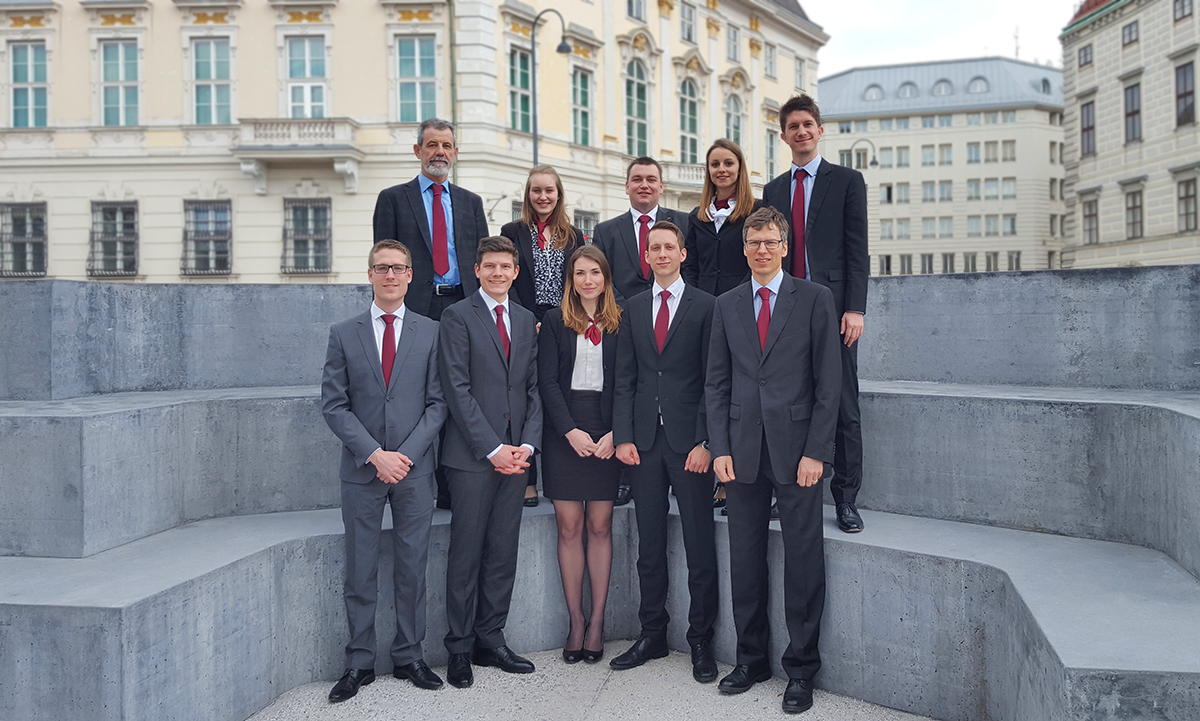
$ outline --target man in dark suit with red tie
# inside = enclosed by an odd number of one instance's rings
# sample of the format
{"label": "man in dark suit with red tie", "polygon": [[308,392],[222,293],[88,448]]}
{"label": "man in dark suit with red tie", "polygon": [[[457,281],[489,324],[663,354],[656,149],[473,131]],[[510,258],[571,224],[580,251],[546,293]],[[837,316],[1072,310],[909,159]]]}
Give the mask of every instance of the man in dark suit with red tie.
{"label": "man in dark suit with red tie", "polygon": [[855,504],[862,481],[862,441],[859,410],[856,342],[863,333],[869,271],[866,190],[861,172],[827,162],[818,154],[818,143],[823,133],[819,109],[812,97],[803,94],[789,99],[780,110],[781,135],[792,151],[791,169],[764,186],[763,200],[790,220],[789,252],[782,267],[794,277],[818,282],[831,290],[840,322],[842,381],[835,445],[834,478],[830,485],[836,507],[838,528],[846,532],[861,532],[864,524]]}
{"label": "man in dark suit with red tie", "polygon": [[813,680],[820,666],[818,643],[825,591],[824,539],[821,481],[834,453],[834,436],[839,403],[841,364],[833,295],[827,287],[793,278],[780,269],[787,250],[787,221],[776,209],[764,206],[746,219],[742,232],[752,280],[720,296],[715,303],[705,390],[710,445],[717,479],[726,484],[733,612],[737,638],[736,666],[718,685],[723,694],[741,693],[772,676],[768,657],[768,543],[772,489],[777,497],[784,552],[784,616],[790,639],[780,662],[789,679],[782,703],[783,711],[796,714],[812,707]]}

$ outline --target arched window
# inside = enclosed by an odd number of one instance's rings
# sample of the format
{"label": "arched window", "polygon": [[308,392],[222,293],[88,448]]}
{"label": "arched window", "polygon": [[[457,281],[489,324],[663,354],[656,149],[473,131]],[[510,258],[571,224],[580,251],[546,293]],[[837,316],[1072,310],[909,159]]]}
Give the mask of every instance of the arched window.
{"label": "arched window", "polygon": [[626,67],[625,90],[625,105],[627,154],[634,156],[644,156],[648,154],[648,114],[646,72],[641,62],[632,59]]}
{"label": "arched window", "polygon": [[948,96],[953,94],[953,85],[947,80],[943,79],[938,81],[934,86],[931,93],[935,96]]}
{"label": "arched window", "polygon": [[698,109],[697,92],[695,84],[689,79],[683,81],[680,87],[680,98],[679,102],[680,112],[680,153],[681,162],[687,164],[693,164],[698,162]]}
{"label": "arched window", "polygon": [[864,94],[864,99],[868,101],[875,101],[882,100],[884,96],[882,88],[878,85],[871,85],[866,90]]}
{"label": "arched window", "polygon": [[989,92],[990,87],[988,81],[982,77],[974,77],[967,86],[967,92],[973,94],[984,93]]}
{"label": "arched window", "polygon": [[1051,82],[1047,79],[1043,78],[1041,82],[1041,90],[1043,94],[1051,94],[1052,90]]}
{"label": "arched window", "polygon": [[918,97],[919,93],[917,86],[913,83],[907,82],[900,86],[897,96],[903,99],[914,98]]}
{"label": "arched window", "polygon": [[725,134],[727,138],[740,146],[741,142],[742,119],[741,110],[741,102],[737,96],[730,96],[726,102],[726,111],[725,115],[726,125],[726,130]]}

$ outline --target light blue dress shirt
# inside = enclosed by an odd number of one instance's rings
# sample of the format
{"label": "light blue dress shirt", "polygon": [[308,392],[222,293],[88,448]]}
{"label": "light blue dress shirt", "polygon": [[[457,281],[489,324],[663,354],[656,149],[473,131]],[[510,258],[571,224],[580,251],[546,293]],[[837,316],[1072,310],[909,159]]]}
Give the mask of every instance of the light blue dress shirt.
{"label": "light blue dress shirt", "polygon": [[770,309],[773,315],[784,271],[780,270],[766,285],[759,284],[757,280],[752,279],[752,288],[755,319],[756,319],[761,308],[761,297],[758,290],[765,287],[770,290]]}
{"label": "light blue dress shirt", "polygon": [[[461,276],[456,254],[453,214],[451,196],[448,182],[442,182],[441,202],[446,223],[447,237],[447,245],[449,260],[449,272],[445,275],[435,275],[434,280],[435,284],[457,285],[461,284]],[[432,242],[433,224],[433,206],[434,192],[431,188],[435,183],[422,173],[418,176],[428,227],[430,231]]]}
{"label": "light blue dress shirt", "polygon": [[[819,153],[809,163],[802,167],[807,172],[807,176],[804,180],[805,203],[804,216],[806,227],[809,208],[815,183],[815,177],[822,159]],[[795,198],[795,172],[802,168],[792,163],[791,168],[791,182],[790,186],[791,198]],[[806,238],[806,249],[805,258],[806,280],[811,280],[811,266],[808,261],[807,250],[807,235]]]}

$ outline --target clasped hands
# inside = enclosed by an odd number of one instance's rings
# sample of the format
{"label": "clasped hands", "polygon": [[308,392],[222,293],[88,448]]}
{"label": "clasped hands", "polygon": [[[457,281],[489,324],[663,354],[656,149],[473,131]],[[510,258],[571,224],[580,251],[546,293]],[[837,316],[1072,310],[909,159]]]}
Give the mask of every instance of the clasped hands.
{"label": "clasped hands", "polygon": [[581,457],[595,456],[601,459],[607,459],[612,458],[614,454],[613,435],[611,431],[603,436],[599,441],[593,442],[590,435],[577,427],[566,433],[565,437],[577,454]]}
{"label": "clasped hands", "polygon": [[389,452],[379,448],[367,460],[377,468],[377,476],[383,483],[394,484],[405,478],[414,465],[411,459],[401,452]]}
{"label": "clasped hands", "polygon": [[[822,461],[805,456],[799,461],[796,480],[797,484],[802,487],[810,487],[816,484],[821,478],[824,472],[824,465]],[[718,480],[724,484],[735,480],[732,457],[726,454],[713,460],[713,464]]]}
{"label": "clasped hands", "polygon": [[[706,473],[709,469],[711,457],[710,451],[698,444],[689,453],[685,461],[685,470],[697,473]],[[621,462],[627,465],[640,465],[640,458],[635,443],[622,443],[615,450],[615,455]]]}
{"label": "clasped hands", "polygon": [[496,471],[502,474],[509,475],[524,473],[525,469],[529,467],[529,458],[532,454],[529,448],[522,446],[514,446],[506,444],[502,444],[499,450],[489,458]]}

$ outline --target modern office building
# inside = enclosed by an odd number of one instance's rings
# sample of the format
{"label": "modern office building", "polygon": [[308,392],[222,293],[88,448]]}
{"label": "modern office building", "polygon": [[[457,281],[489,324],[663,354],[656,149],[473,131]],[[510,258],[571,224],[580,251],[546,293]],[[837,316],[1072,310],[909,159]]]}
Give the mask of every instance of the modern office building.
{"label": "modern office building", "polygon": [[[481,194],[494,231],[513,217],[532,158],[534,111],[540,109],[540,160],[560,169],[575,222],[585,229],[627,208],[623,170],[631,156],[647,154],[664,160],[668,205],[690,209],[699,196],[704,148],[716,137],[731,136],[746,149],[754,182],[760,185],[779,168],[777,109],[793,92],[815,92],[818,49],[829,39],[794,0],[542,0],[537,6],[511,0],[0,0],[0,277],[93,278],[155,282],[361,282],[377,192],[416,176],[415,131],[419,120],[436,115],[456,122],[461,151],[452,181]],[[532,27],[541,10],[552,8],[564,15],[542,14],[536,30],[538,103],[534,104]],[[564,39],[570,53],[555,52]]]}
{"label": "modern office building", "polygon": [[854,69],[821,79],[821,106],[825,130],[821,148],[823,158],[862,170],[868,187],[870,268],[873,275],[1020,270],[1059,267],[1062,217],[1066,211],[1062,198],[1062,75],[1059,69],[1005,58],[995,57]]}
{"label": "modern office building", "polygon": [[1198,223],[1197,188],[1200,177],[1200,128],[1196,122],[1196,76],[1200,29],[1193,0],[1089,0],[1081,5],[1061,36],[1064,54],[1066,176],[1069,238],[1063,250],[1063,267],[1200,263],[1200,227]]}

